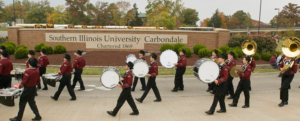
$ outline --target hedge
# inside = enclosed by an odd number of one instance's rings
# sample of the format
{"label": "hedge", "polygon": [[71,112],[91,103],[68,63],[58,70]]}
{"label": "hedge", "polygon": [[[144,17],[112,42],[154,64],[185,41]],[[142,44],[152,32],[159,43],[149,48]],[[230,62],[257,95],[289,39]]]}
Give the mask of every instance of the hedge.
{"label": "hedge", "polygon": [[2,45],[6,47],[6,51],[11,55],[12,54],[14,54],[16,47],[16,46],[13,42],[7,41]]}
{"label": "hedge", "polygon": [[[215,50],[219,51],[218,52],[218,56],[217,54],[218,58],[223,52],[222,50],[218,49]],[[212,53],[215,49],[214,50],[213,48],[210,52],[210,54],[212,54]],[[211,56],[212,55],[210,55],[210,56]]]}
{"label": "hedge", "polygon": [[18,59],[23,59],[29,57],[27,56],[28,54],[28,50],[29,52],[28,48],[20,47],[17,49],[16,50],[14,54],[15,58]]}
{"label": "hedge", "polygon": [[53,51],[52,46],[43,45],[45,46],[41,47],[41,49],[45,49],[47,54],[53,54]]}
{"label": "hedge", "polygon": [[179,52],[181,47],[185,47],[185,45],[180,43],[176,43],[174,46],[174,50],[178,55],[178,51]]}
{"label": "hedge", "polygon": [[223,52],[227,52],[230,48],[226,45],[222,46],[221,45],[220,50]]}
{"label": "hedge", "polygon": [[192,54],[192,50],[188,47],[182,47],[178,50],[178,54],[181,50],[185,50],[186,52],[185,56],[187,57],[191,57]]}
{"label": "hedge", "polygon": [[261,59],[266,61],[270,61],[270,60],[272,56],[273,55],[269,52],[265,52],[267,53],[262,53],[261,55]]}
{"label": "hedge", "polygon": [[28,47],[24,45],[18,45],[16,48],[16,50],[20,48],[24,48],[28,49]]}
{"label": "hedge", "polygon": [[203,48],[207,48],[203,45],[201,44],[196,44],[196,46],[195,44],[193,48],[194,54],[197,54],[198,55],[199,50]]}
{"label": "hedge", "polygon": [[238,53],[238,58],[241,58],[244,54],[241,48],[239,47],[235,47],[231,49],[235,51]]}
{"label": "hedge", "polygon": [[34,48],[34,49],[36,52],[40,52],[40,51],[43,46],[47,46],[43,43],[39,43],[41,44],[37,44]]}
{"label": "hedge", "polygon": [[260,58],[260,54],[256,53],[253,55],[253,57],[255,60],[259,60]]}
{"label": "hedge", "polygon": [[163,44],[160,49],[160,52],[162,52],[169,49],[172,50],[174,50],[174,47],[172,45],[168,44]]}
{"label": "hedge", "polygon": [[211,51],[206,48],[201,48],[203,49],[200,49],[198,53],[199,57],[203,58],[206,57],[210,57],[211,55]]}
{"label": "hedge", "polygon": [[272,56],[275,52],[276,53],[278,57],[282,52],[278,51],[273,51],[272,54]]}
{"label": "hedge", "polygon": [[[66,47],[60,44],[59,44],[55,46],[54,49],[54,53],[57,54],[66,53]],[[47,52],[46,51],[46,53],[47,53]]]}

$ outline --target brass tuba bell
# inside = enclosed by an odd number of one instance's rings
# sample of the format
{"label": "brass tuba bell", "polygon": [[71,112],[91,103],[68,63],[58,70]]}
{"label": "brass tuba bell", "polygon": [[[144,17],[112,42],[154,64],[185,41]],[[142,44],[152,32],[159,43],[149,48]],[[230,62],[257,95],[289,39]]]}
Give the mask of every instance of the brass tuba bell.
{"label": "brass tuba bell", "polygon": [[293,64],[294,66],[294,61],[298,58],[300,57],[300,40],[297,38],[288,38],[290,39],[286,39],[283,43],[282,48],[282,52],[283,52],[285,56],[290,57],[292,58],[292,62],[289,64],[284,66],[282,71],[280,72],[279,77],[281,77],[285,75],[289,72],[291,71]]}
{"label": "brass tuba bell", "polygon": [[255,41],[251,40],[247,40],[243,42],[241,46],[242,50],[245,55],[254,55],[257,49],[257,45]]}

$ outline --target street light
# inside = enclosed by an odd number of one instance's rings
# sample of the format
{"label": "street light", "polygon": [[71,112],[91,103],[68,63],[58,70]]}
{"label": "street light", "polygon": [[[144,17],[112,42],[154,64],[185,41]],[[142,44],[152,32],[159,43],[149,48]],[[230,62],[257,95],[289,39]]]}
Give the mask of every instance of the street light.
{"label": "street light", "polygon": [[277,21],[277,37],[279,34],[279,14],[280,8],[275,8],[275,10],[278,10]]}
{"label": "street light", "polygon": [[260,0],[260,6],[259,17],[259,21],[258,34],[260,33],[260,25],[261,21],[260,23],[261,15],[261,10],[262,0]]}

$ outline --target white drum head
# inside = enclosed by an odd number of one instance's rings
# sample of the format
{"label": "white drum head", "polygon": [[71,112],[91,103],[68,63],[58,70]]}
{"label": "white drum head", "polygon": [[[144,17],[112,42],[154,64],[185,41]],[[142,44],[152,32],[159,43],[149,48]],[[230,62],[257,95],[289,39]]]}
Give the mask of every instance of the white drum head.
{"label": "white drum head", "polygon": [[206,83],[210,83],[217,79],[219,75],[220,71],[218,70],[220,70],[218,65],[215,62],[211,61],[207,61],[203,63],[202,63],[200,67],[199,68],[198,73],[200,80],[201,80]]}
{"label": "white drum head", "polygon": [[104,72],[103,72],[101,76],[101,81],[104,87],[111,89],[117,86],[120,80],[120,78],[118,74],[114,71],[109,70]]}
{"label": "white drum head", "polygon": [[136,60],[138,59],[134,56],[136,55],[131,54],[127,56],[126,59],[126,63],[130,62],[134,63],[135,59]]}
{"label": "white drum head", "polygon": [[170,50],[165,50],[167,51],[162,52],[160,56],[160,62],[162,65],[163,66],[166,68],[172,68],[176,65],[173,64],[178,62],[178,57],[176,53],[174,51]]}
{"label": "white drum head", "polygon": [[149,68],[147,64],[148,63],[146,63],[142,61],[134,63],[133,72],[136,77],[144,77],[148,74]]}

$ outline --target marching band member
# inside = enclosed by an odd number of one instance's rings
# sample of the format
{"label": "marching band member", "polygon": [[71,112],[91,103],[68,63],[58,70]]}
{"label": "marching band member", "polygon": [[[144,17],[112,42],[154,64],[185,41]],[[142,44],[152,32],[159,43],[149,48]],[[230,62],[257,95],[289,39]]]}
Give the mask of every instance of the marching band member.
{"label": "marching band member", "polygon": [[[290,84],[292,81],[294,77],[294,75],[297,71],[297,67],[298,67],[297,63],[294,59],[294,64],[292,65],[292,69],[287,74],[282,76],[282,81],[280,91],[280,98],[282,101],[279,105],[279,107],[283,107],[284,105],[288,105],[289,92]],[[286,59],[284,59],[280,66],[280,71],[283,71],[283,68],[284,66],[289,64],[292,63],[293,59],[292,61],[291,58],[286,56]]]}
{"label": "marching band member", "polygon": [[[38,60],[38,66],[40,74],[40,77],[42,77],[42,75],[46,73],[46,68],[48,64],[49,66],[49,61],[47,56],[44,54],[46,54],[46,50],[44,49],[43,48],[40,52],[41,55]],[[48,90],[47,84],[45,80],[42,78],[43,84],[44,84],[44,88],[41,90]],[[41,88],[41,84],[39,82],[38,87],[39,88]]]}
{"label": "marching band member", "polygon": [[141,98],[136,98],[137,101],[141,103],[142,103],[145,98],[149,92],[152,87],[154,93],[156,97],[156,101],[155,99],[154,102],[161,102],[162,100],[158,89],[156,85],[156,77],[158,74],[158,66],[155,60],[157,59],[157,55],[153,53],[150,58],[151,64],[150,63],[149,73],[147,74],[148,78],[149,76],[147,84],[145,91],[142,96]]}
{"label": "marching band member", "polygon": [[249,91],[250,87],[250,77],[252,72],[252,68],[249,64],[250,60],[251,62],[251,57],[249,56],[247,56],[243,58],[243,64],[245,65],[242,65],[242,69],[245,71],[241,73],[236,70],[235,69],[235,73],[239,74],[240,78],[240,80],[236,90],[235,95],[234,95],[232,104],[229,104],[229,106],[233,107],[237,107],[238,102],[240,95],[240,94],[243,90],[245,97],[245,105],[241,108],[249,108],[250,106],[249,99],[250,101],[250,95]]}
{"label": "marching band member", "polygon": [[177,67],[176,70],[175,78],[174,82],[175,86],[172,91],[173,92],[177,92],[177,90],[182,90],[183,92],[184,88],[183,81],[183,76],[186,70],[187,61],[185,55],[186,51],[185,50],[181,50],[179,54],[180,55],[178,63],[173,64]]}
{"label": "marching band member", "polygon": [[222,63],[218,66],[220,66],[220,74],[218,79],[213,82],[213,83],[217,84],[215,86],[215,90],[214,99],[210,109],[211,110],[204,112],[210,115],[214,114],[214,112],[218,102],[220,103],[220,107],[221,109],[216,112],[220,113],[224,113],[226,112],[225,99],[226,91],[226,87],[225,83],[226,83],[229,72],[228,66],[226,65],[225,60],[227,60],[227,55],[228,54],[224,53],[219,57],[219,62]]}
{"label": "marching band member", "polygon": [[30,59],[28,60],[29,66],[30,67],[26,69],[24,73],[24,76],[20,85],[19,88],[21,88],[23,87],[24,89],[20,97],[19,107],[19,111],[17,116],[15,118],[11,118],[10,121],[21,121],[22,119],[26,104],[28,103],[31,109],[35,115],[35,118],[32,119],[32,121],[39,121],[42,119],[39,113],[35,100],[35,96],[37,92],[36,84],[40,83],[39,71],[37,68],[38,61],[35,59]]}
{"label": "marching band member", "polygon": [[59,97],[64,87],[66,86],[70,95],[73,98],[69,99],[72,101],[76,100],[76,96],[73,89],[72,90],[71,83],[71,75],[72,77],[71,73],[72,71],[71,60],[71,56],[69,54],[65,54],[64,59],[64,61],[61,67],[60,66],[60,70],[58,74],[58,75],[62,75],[62,77],[60,81],[60,84],[58,90],[53,97],[52,95],[51,98],[55,100],[55,101],[58,100]]}
{"label": "marching band member", "polygon": [[[145,78],[143,77],[144,78],[139,78],[135,76],[134,79],[133,86],[131,91],[135,91],[135,88],[138,82],[138,79],[140,79],[142,86],[141,92],[142,91],[144,91],[146,86],[145,82]],[[145,56],[144,58],[145,55],[145,52],[142,50],[140,50],[139,53],[139,59],[145,60]]]}
{"label": "marching band member", "polygon": [[80,89],[77,91],[80,91],[85,90],[84,83],[83,83],[81,75],[83,71],[83,69],[85,66],[85,60],[82,56],[82,50],[77,50],[76,55],[77,57],[74,62],[73,67],[75,70],[73,81],[72,88],[74,89],[78,80],[79,84],[80,82]]}
{"label": "marching band member", "polygon": [[129,104],[133,111],[130,115],[138,115],[139,113],[138,109],[137,108],[135,103],[131,94],[131,89],[133,77],[132,71],[134,64],[132,62],[128,62],[126,66],[126,70],[127,70],[125,75],[126,75],[123,80],[121,79],[120,78],[120,82],[122,82],[122,86],[120,83],[118,86],[120,88],[122,88],[122,91],[118,99],[117,104],[113,111],[107,111],[108,114],[112,116],[115,116],[118,112],[119,110],[125,102],[127,99],[128,104]]}
{"label": "marching band member", "polygon": [[[29,68],[30,64],[29,63],[29,59],[31,58],[35,58],[35,52],[33,50],[29,50],[28,55],[28,60],[26,62],[26,68]],[[40,88],[39,87],[39,89],[40,89]]]}
{"label": "marching band member", "polygon": [[[218,54],[218,52],[215,48],[215,50],[213,50],[212,54],[213,55],[209,58],[214,61],[219,58],[217,56]],[[211,93],[214,93],[214,89],[215,83],[212,83],[208,84],[208,87],[207,92],[210,92],[211,90]]]}
{"label": "marching band member", "polygon": [[[251,59],[249,64],[251,67],[252,72],[254,72],[254,71],[256,67],[256,63],[254,58],[250,55],[245,55],[247,56],[251,57],[249,58]],[[251,91],[251,79],[250,82],[250,86],[249,91]]]}
{"label": "marching band member", "polygon": [[[7,53],[6,48],[6,47],[2,45],[0,48],[0,52],[6,51]],[[8,53],[7,59],[11,59],[10,58]],[[0,57],[0,59],[1,59],[1,58]]]}
{"label": "marching band member", "polygon": [[[234,95],[234,87],[232,81],[233,81],[233,77],[229,74],[231,73],[228,73],[228,76],[226,84],[227,92],[228,94],[229,92],[230,97],[226,98],[229,99],[233,99]],[[232,67],[236,66],[236,62],[234,58],[234,54],[231,50],[231,52],[229,52],[228,57],[228,65],[229,71]]]}
{"label": "marching band member", "polygon": [[0,85],[0,89],[7,88],[11,87],[11,80],[12,82],[11,74],[12,69],[13,71],[13,66],[11,61],[8,58],[7,60],[8,54],[8,52],[6,51],[2,51],[1,53],[0,68],[0,78],[1,76]]}

